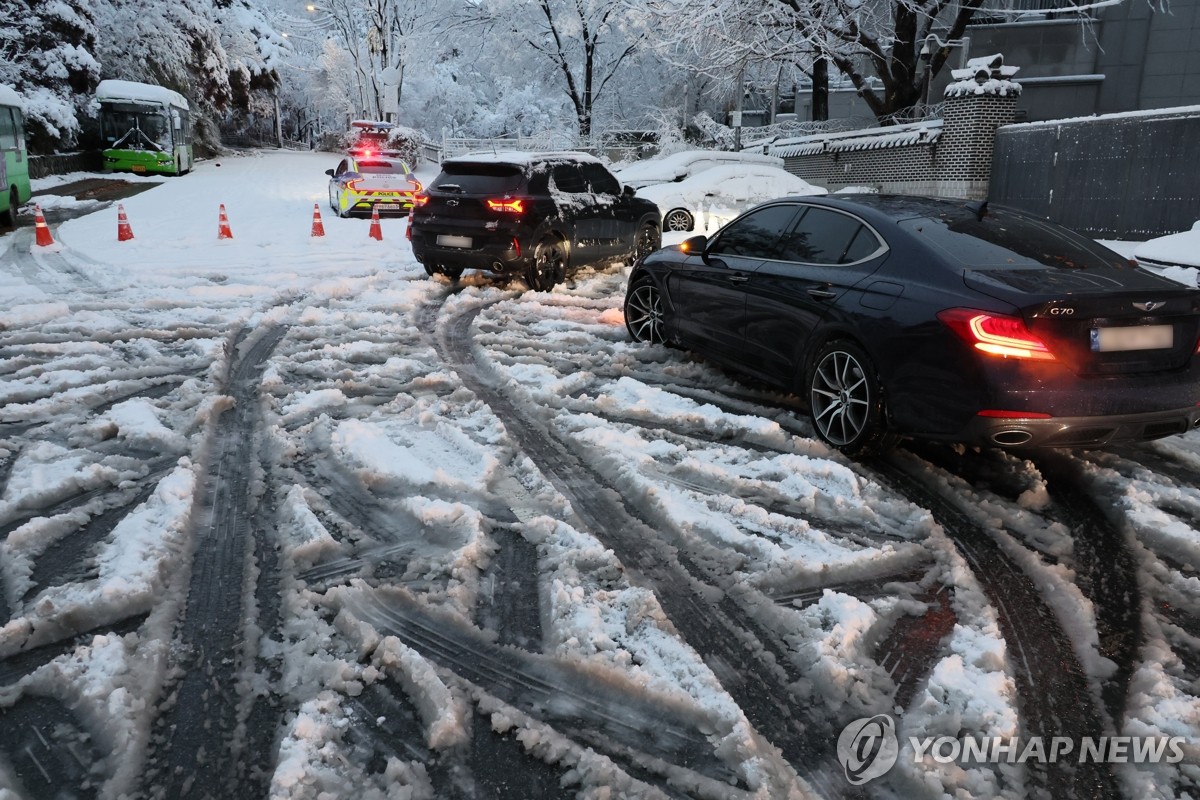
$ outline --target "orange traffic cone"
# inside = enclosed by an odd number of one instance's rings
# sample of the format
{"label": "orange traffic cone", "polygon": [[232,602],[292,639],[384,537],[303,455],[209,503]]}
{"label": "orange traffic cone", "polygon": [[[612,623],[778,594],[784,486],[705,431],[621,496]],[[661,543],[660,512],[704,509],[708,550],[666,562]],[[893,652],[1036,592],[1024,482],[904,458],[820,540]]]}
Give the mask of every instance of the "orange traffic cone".
{"label": "orange traffic cone", "polygon": [[35,205],[35,232],[36,236],[35,243],[39,246],[49,246],[55,244],[39,204]]}
{"label": "orange traffic cone", "polygon": [[325,234],[321,217],[318,203],[314,203],[314,208],[311,233],[311,237],[323,237]]}
{"label": "orange traffic cone", "polygon": [[378,209],[373,207],[372,212],[371,224],[369,232],[369,237],[376,240],[382,241],[382,234]]}
{"label": "orange traffic cone", "polygon": [[118,241],[125,241],[134,239],[134,235],[127,219],[126,213],[122,204],[118,204]]}
{"label": "orange traffic cone", "polygon": [[233,238],[226,212],[224,204],[220,204],[219,211],[219,224],[218,239],[231,239]]}

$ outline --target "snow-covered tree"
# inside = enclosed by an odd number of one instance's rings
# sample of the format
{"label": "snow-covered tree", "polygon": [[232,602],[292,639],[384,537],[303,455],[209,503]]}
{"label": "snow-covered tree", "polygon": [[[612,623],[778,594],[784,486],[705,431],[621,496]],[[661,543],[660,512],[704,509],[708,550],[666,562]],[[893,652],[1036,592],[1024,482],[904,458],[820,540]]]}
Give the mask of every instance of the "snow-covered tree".
{"label": "snow-covered tree", "polygon": [[542,59],[573,106],[579,135],[587,138],[592,132],[595,107],[627,61],[642,45],[645,35],[640,28],[630,25],[631,17],[623,13],[621,5],[611,0],[478,0],[472,7],[472,12],[485,29],[492,33],[507,32],[519,47],[504,49],[510,53],[520,53],[520,46],[531,48]]}
{"label": "snow-covered tree", "polygon": [[100,78],[100,66],[95,57],[97,31],[90,4],[84,0],[0,0],[0,83],[11,84],[24,98],[29,149],[33,152],[48,152],[73,145],[80,131],[79,116]]}
{"label": "snow-covered tree", "polygon": [[184,94],[193,105],[195,131],[202,143],[215,147],[218,142],[213,118],[230,105],[233,95],[230,83],[230,66],[222,42],[217,12],[210,0],[174,0],[169,3],[147,3],[142,0],[94,0],[100,30],[99,54],[102,65],[102,77],[137,81],[160,85]]}
{"label": "snow-covered tree", "polygon": [[982,5],[982,0],[635,0],[629,0],[628,12],[659,21],[657,41],[662,52],[675,63],[714,77],[722,76],[727,87],[755,65],[791,64],[810,75],[818,91],[824,81],[825,65],[832,65],[851,81],[880,121],[890,121],[893,115],[920,102],[927,83],[942,70],[951,52],[945,48],[932,48],[927,69],[920,54],[928,36],[936,31],[943,41],[960,38]]}

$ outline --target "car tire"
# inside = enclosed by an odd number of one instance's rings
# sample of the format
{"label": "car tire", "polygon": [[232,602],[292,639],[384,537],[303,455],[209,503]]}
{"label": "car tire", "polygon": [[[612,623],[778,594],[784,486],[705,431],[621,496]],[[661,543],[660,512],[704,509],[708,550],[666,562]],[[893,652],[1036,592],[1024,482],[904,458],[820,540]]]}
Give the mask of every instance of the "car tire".
{"label": "car tire", "polygon": [[535,248],[533,260],[527,268],[526,281],[532,291],[550,291],[565,276],[566,260],[565,244],[562,239],[548,236],[542,239]]}
{"label": "car tire", "polygon": [[826,343],[814,356],[806,382],[813,424],[819,438],[847,455],[856,456],[877,455],[894,447],[900,437],[887,432],[882,391],[873,363],[863,348],[852,340],[840,339]]}
{"label": "car tire", "polygon": [[661,247],[661,233],[655,225],[647,223],[640,226],[635,237],[634,249],[631,255],[631,261],[636,264],[640,260]]}
{"label": "car tire", "polygon": [[695,223],[692,214],[686,210],[681,208],[677,208],[668,212],[663,218],[663,231],[684,232],[692,231]]}
{"label": "car tire", "polygon": [[626,295],[624,306],[624,315],[627,330],[634,341],[658,344],[665,344],[664,321],[664,307],[661,294],[653,281],[648,278],[642,278],[631,285]]}
{"label": "car tire", "polygon": [[17,224],[18,209],[20,204],[15,186],[10,191],[8,195],[8,200],[4,208],[0,212],[0,222],[6,226],[15,228]]}

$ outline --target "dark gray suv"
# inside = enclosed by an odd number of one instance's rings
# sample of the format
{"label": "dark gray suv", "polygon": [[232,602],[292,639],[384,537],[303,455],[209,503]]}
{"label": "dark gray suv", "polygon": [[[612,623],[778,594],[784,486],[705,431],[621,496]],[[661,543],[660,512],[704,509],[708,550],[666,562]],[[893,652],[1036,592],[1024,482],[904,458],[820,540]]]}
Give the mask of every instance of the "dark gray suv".
{"label": "dark gray suv", "polygon": [[622,185],[600,160],[583,153],[505,153],[461,156],[443,161],[441,174],[416,198],[410,218],[409,236],[415,256],[430,275],[443,274],[456,280],[466,268],[523,276],[531,289],[544,292],[563,280],[567,271],[582,265],[635,260],[659,248],[661,241],[661,221],[658,207]]}

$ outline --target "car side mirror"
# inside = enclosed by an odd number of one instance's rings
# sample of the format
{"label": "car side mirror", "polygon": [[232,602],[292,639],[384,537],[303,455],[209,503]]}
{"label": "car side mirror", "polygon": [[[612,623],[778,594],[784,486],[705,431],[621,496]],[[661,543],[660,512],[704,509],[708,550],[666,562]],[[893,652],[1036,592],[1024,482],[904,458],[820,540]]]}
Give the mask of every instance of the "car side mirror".
{"label": "car side mirror", "polygon": [[636,193],[636,189],[629,185],[624,185],[622,191],[623,195],[633,197]]}
{"label": "car side mirror", "polygon": [[707,235],[697,235],[684,240],[679,246],[680,250],[686,254],[703,256],[708,243]]}
{"label": "car side mirror", "polygon": [[331,177],[335,174],[333,168],[325,170],[325,174]]}

